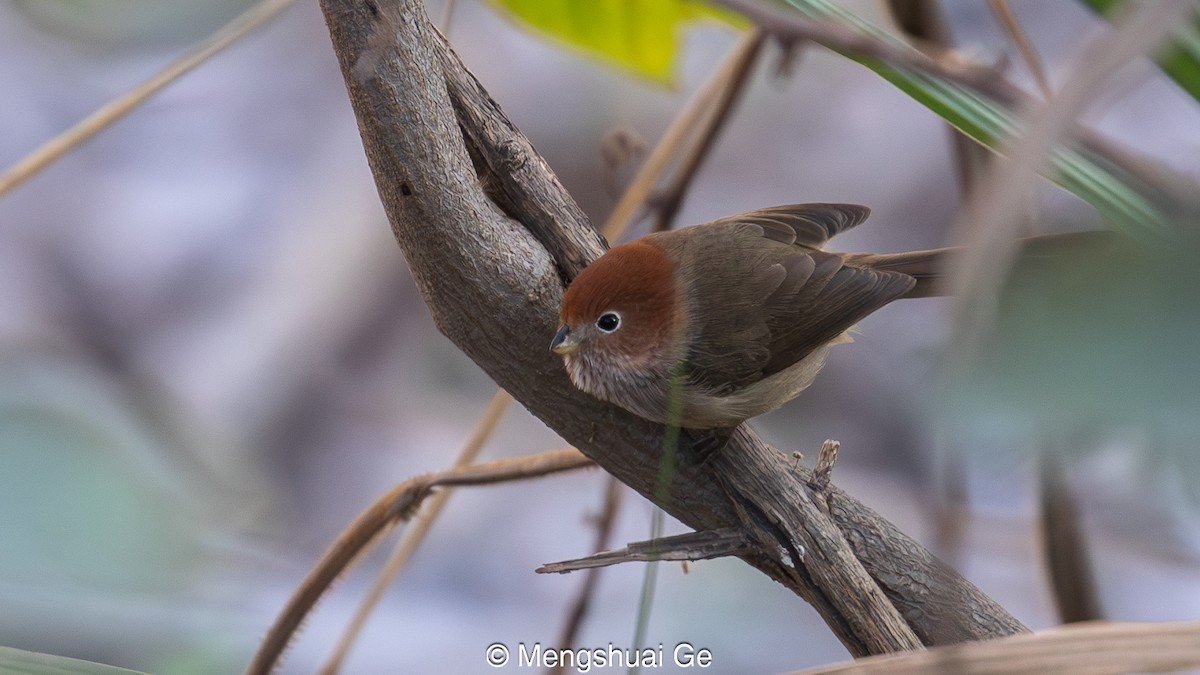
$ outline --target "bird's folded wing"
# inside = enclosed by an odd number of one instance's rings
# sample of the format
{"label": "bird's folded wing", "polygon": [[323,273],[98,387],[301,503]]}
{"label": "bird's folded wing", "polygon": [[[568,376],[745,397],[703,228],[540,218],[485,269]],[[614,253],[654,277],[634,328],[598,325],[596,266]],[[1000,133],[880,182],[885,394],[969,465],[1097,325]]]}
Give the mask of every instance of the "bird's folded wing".
{"label": "bird's folded wing", "polygon": [[852,204],[824,203],[782,205],[764,208],[721,218],[711,222],[715,224],[737,223],[756,225],[762,228],[765,237],[788,244],[795,244],[819,249],[831,238],[865,221],[871,212],[868,207]]}
{"label": "bird's folded wing", "polygon": [[[841,255],[823,252],[800,240],[812,242],[852,226],[861,217],[839,205],[807,205],[761,210],[696,227],[709,229],[712,235],[679,238],[693,262],[694,277],[685,281],[690,292],[692,324],[688,329],[688,380],[718,395],[735,390],[795,364],[816,349],[841,335],[868,314],[906,293],[915,283],[912,277],[901,273],[845,266]],[[799,233],[790,242],[779,234],[783,226]]]}

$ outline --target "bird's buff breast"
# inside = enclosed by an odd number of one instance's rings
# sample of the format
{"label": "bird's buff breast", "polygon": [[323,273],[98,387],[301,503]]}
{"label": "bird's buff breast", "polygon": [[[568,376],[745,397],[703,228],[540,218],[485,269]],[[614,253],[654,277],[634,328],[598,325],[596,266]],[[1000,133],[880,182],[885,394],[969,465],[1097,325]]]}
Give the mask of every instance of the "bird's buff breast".
{"label": "bird's buff breast", "polygon": [[[747,419],[772,411],[796,396],[811,383],[823,365],[832,344],[826,344],[789,368],[739,389],[719,396],[676,380],[678,386],[673,386],[673,379],[668,369],[653,369],[597,363],[583,354],[570,354],[564,360],[569,376],[578,388],[600,399],[617,405],[641,417],[663,424],[673,423],[683,427],[698,429],[735,427]],[[679,410],[675,419],[669,419],[671,410]]]}
{"label": "bird's buff breast", "polygon": [[606,361],[600,362],[586,354],[574,353],[564,356],[564,362],[568,373],[575,386],[597,398],[617,405],[641,417],[662,423],[667,423],[667,413],[671,387],[670,374],[659,369],[639,367],[629,363],[612,364]]}

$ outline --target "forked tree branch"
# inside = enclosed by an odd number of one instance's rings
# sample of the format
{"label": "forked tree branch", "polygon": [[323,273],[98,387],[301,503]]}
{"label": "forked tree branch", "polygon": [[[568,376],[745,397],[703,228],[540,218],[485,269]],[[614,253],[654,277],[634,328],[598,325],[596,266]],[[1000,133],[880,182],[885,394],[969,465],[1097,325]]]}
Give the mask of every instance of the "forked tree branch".
{"label": "forked tree branch", "polygon": [[[419,0],[321,0],[382,202],[415,280],[440,330],[537,417],[615,476],[695,530],[741,529],[753,550],[740,557],[811,602],[854,656],[1019,633],[1026,629],[996,603],[877,514],[831,485],[815,500],[808,470],[793,470],[791,457],[768,446],[745,425],[722,451],[702,465],[688,446],[664,454],[664,428],[590,397],[573,387],[549,347],[564,281],[601,253],[605,245],[547,166],[428,23]],[[661,485],[662,465],[671,454],[677,459]]]}

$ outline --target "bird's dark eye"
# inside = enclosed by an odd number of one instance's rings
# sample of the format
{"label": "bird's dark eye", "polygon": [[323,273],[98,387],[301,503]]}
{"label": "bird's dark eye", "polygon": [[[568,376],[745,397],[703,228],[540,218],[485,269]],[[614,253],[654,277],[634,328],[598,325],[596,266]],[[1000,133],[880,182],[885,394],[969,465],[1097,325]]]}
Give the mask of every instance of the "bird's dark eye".
{"label": "bird's dark eye", "polygon": [[610,311],[603,314],[596,320],[595,324],[598,329],[605,333],[612,333],[620,326],[621,318],[618,313]]}

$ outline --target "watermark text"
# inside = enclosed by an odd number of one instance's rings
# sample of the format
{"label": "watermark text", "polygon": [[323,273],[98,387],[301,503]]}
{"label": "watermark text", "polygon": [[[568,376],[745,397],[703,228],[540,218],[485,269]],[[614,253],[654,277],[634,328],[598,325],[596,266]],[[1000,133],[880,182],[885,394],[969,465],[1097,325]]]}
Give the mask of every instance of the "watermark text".
{"label": "watermark text", "polygon": [[709,649],[695,646],[688,642],[681,642],[669,647],[662,644],[638,648],[618,647],[611,643],[604,647],[567,649],[563,648],[545,648],[539,643],[520,642],[510,649],[507,644],[496,642],[487,647],[485,657],[488,664],[497,668],[508,666],[541,669],[559,667],[581,673],[588,673],[594,670],[613,668],[622,670],[634,667],[650,670],[665,667],[705,669],[713,665],[713,655]]}

